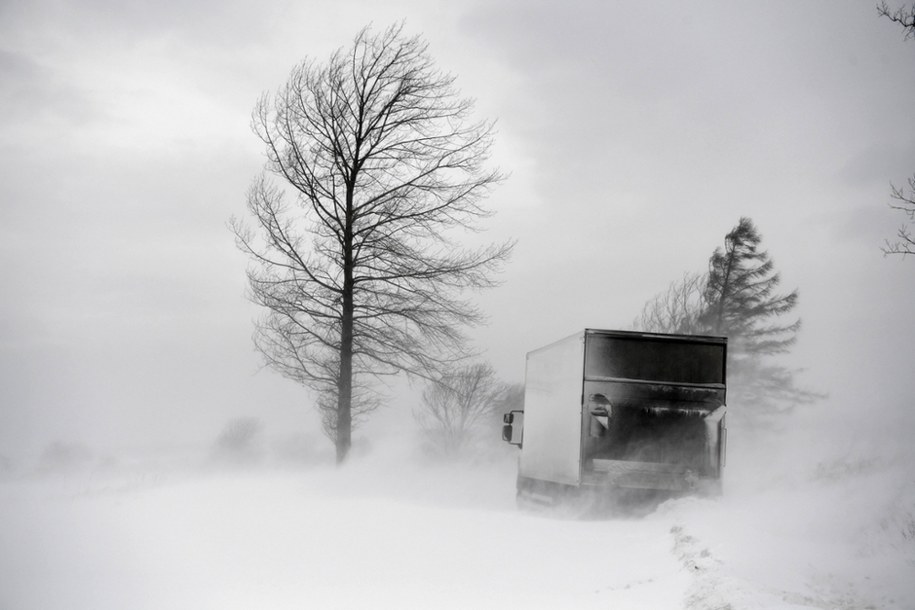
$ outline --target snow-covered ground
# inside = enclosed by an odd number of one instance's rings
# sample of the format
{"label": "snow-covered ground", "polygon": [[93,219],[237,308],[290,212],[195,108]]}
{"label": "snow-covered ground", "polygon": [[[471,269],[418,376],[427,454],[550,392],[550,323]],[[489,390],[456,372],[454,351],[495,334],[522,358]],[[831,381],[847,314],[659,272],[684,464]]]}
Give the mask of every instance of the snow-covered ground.
{"label": "snow-covered ground", "polygon": [[399,608],[747,608],[915,608],[915,541],[912,484],[893,463],[822,466],[808,476],[734,483],[722,499],[677,499],[642,519],[570,520],[518,512],[514,500],[514,465],[509,458],[488,465],[452,466],[362,455],[340,470],[330,467],[195,472],[157,471],[9,478],[0,484],[0,609],[9,610]]}

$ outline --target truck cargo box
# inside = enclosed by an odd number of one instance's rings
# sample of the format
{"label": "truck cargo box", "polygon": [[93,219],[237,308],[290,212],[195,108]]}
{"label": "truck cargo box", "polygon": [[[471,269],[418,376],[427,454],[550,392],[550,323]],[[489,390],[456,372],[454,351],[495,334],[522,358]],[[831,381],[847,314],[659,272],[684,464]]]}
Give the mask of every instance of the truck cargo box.
{"label": "truck cargo box", "polygon": [[507,416],[503,438],[520,446],[519,493],[532,492],[548,496],[576,489],[611,491],[624,488],[674,491],[719,490],[725,454],[726,366],[727,339],[720,337],[694,336],[588,329],[527,354],[523,415],[520,411]]}

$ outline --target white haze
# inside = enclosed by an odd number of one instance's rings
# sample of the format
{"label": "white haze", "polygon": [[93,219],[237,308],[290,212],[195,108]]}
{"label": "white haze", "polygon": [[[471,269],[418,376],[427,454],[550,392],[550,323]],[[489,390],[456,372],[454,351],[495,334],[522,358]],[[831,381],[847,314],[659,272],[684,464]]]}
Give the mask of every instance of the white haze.
{"label": "white haze", "polygon": [[[887,207],[890,181],[900,186],[915,170],[915,45],[865,1],[736,3],[454,2],[127,2],[0,2],[0,604],[0,608],[253,608],[320,607],[915,608],[915,506],[912,347],[915,261],[883,258],[880,247],[904,220]],[[418,389],[394,381],[388,406],[357,432],[353,462],[337,472],[306,391],[260,368],[249,337],[257,310],[245,301],[244,263],[224,223],[243,212],[245,190],[262,165],[262,152],[247,124],[259,93],[279,86],[293,64],[309,54],[323,58],[370,21],[380,27],[405,18],[407,31],[425,34],[434,57],[500,126],[495,158],[512,176],[489,201],[498,212],[484,238],[520,240],[501,287],[478,297],[491,322],[473,333],[474,343],[507,381],[521,382],[526,352],[586,327],[627,328],[645,301],[686,272],[705,270],[709,255],[742,215],[754,219],[787,289],[799,287],[803,329],[787,364],[805,369],[799,381],[829,397],[784,419],[779,430],[755,434],[732,420],[725,496],[676,501],[643,519],[576,522],[527,515],[514,510],[514,455],[504,446],[462,467],[427,461],[411,419]],[[221,455],[217,439],[231,422],[246,419],[260,425],[246,454]]]}
{"label": "white haze", "polygon": [[6,479],[0,489],[0,607],[56,609],[179,608],[587,608],[906,609],[915,604],[911,575],[915,554],[915,487],[906,465],[872,453],[865,460],[785,461],[798,439],[771,439],[755,449],[734,429],[725,496],[715,499],[687,498],[665,503],[647,517],[580,520],[518,512],[514,500],[515,454],[490,449],[487,459],[453,464],[419,460],[414,437],[382,432],[379,444],[338,470],[328,465],[235,466],[202,458],[189,469],[160,463]]}

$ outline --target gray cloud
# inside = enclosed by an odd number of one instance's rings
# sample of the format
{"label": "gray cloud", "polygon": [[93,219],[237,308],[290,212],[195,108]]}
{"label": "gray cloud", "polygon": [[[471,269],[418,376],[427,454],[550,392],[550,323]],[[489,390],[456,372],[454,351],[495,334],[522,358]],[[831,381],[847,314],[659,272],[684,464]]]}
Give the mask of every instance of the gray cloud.
{"label": "gray cloud", "polygon": [[[51,123],[58,127],[68,127],[99,118],[98,112],[88,97],[77,87],[61,78],[54,70],[24,55],[0,49],[0,110],[8,130],[21,129],[24,125],[33,126]],[[0,132],[0,142],[4,139]]]}

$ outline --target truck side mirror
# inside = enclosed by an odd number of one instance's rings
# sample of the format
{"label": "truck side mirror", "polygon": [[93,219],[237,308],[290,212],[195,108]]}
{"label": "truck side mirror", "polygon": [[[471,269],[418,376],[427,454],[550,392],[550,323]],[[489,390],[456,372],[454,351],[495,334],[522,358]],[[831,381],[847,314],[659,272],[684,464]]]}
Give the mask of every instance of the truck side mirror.
{"label": "truck side mirror", "polygon": [[523,411],[518,410],[503,414],[502,440],[509,443],[520,447],[522,445],[523,431]]}

